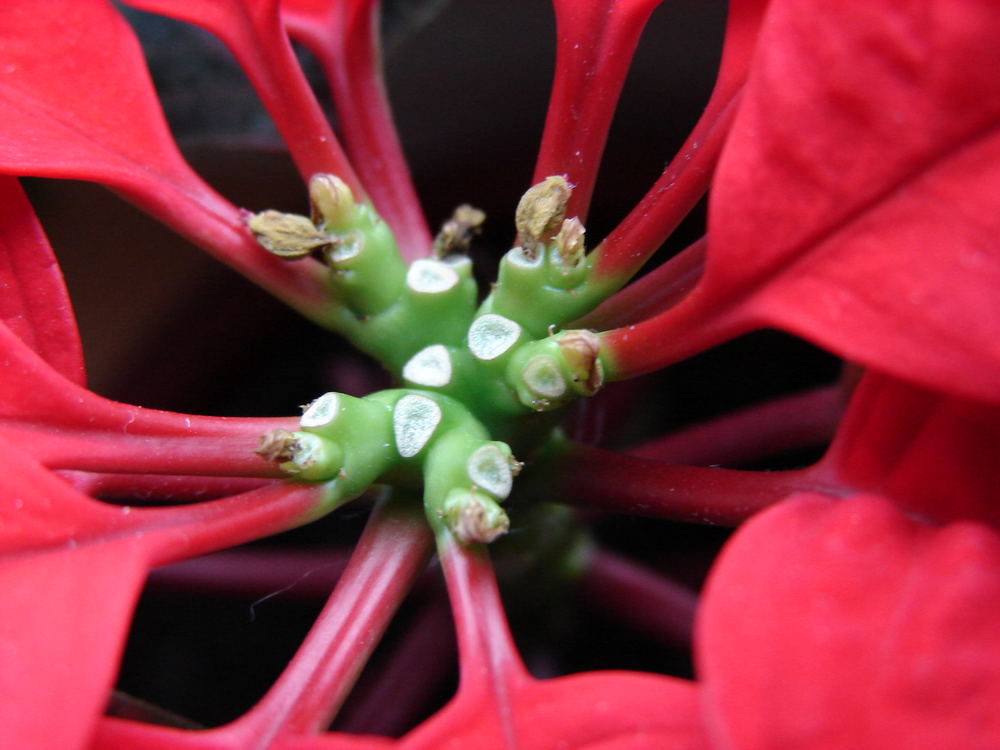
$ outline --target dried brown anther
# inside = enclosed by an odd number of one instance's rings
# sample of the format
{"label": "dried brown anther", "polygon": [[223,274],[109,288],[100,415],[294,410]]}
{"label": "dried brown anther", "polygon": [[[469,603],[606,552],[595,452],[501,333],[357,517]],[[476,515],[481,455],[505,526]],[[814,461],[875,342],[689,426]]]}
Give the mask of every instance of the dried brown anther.
{"label": "dried brown anther", "polygon": [[317,229],[311,220],[304,216],[271,210],[252,215],[246,222],[259,244],[269,252],[279,257],[290,260],[305,258],[314,252],[328,248],[335,239],[331,236]]}
{"label": "dried brown anther", "polygon": [[456,208],[451,218],[443,224],[434,240],[433,249],[434,258],[442,258],[455,253],[463,253],[467,251],[472,237],[479,233],[486,216],[484,212],[468,204],[463,204]]}
{"label": "dried brown anther", "polygon": [[522,246],[529,258],[536,257],[537,246],[547,242],[558,232],[563,221],[572,189],[565,177],[557,175],[548,177],[542,182],[533,186],[524,193],[516,209],[515,222]]}
{"label": "dried brown anther", "polygon": [[275,429],[260,436],[258,445],[254,452],[265,460],[271,462],[280,463],[291,460],[298,438],[294,433],[283,429]]}

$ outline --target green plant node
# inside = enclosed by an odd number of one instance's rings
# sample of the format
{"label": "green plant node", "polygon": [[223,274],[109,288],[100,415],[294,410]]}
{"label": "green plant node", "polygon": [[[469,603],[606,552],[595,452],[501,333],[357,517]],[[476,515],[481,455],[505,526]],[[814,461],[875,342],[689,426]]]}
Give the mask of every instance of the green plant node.
{"label": "green plant node", "polygon": [[447,223],[435,243],[436,255],[404,264],[390,229],[368,203],[356,202],[349,187],[334,175],[316,175],[310,182],[311,218],[265,211],[248,222],[263,246],[282,258],[320,255],[328,267],[333,304],[328,324],[388,368],[405,388],[377,392],[363,398],[328,392],[306,406],[297,431],[275,431],[264,436],[259,452],[296,480],[328,483],[332,502],[346,502],[377,482],[409,489],[423,486],[426,515],[434,528],[466,543],[489,542],[506,531],[510,522],[500,504],[510,495],[520,464],[513,458],[514,449],[529,455],[552,438],[559,409],[577,397],[594,395],[605,381],[599,337],[591,331],[557,329],[595,307],[615,288],[611,282],[594,278],[592,258],[586,255],[583,223],[563,215],[571,191],[564,178],[550,178],[529,190],[518,207],[517,227],[523,243],[502,257],[494,290],[478,305],[471,260],[455,250],[464,248],[483,214],[465,205]]}

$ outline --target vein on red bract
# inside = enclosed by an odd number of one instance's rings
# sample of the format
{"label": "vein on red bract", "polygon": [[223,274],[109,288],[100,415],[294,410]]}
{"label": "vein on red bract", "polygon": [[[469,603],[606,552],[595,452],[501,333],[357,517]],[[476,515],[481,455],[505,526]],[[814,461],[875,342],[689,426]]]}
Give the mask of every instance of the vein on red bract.
{"label": "vein on red bract", "polygon": [[165,123],[135,35],[111,4],[102,0],[56,0],[42,4],[20,0],[0,4],[0,45],[3,66],[0,70],[0,117],[6,125],[0,134],[0,172],[97,181],[115,190],[313,319],[322,319],[328,298],[319,263],[307,260],[292,266],[263,251],[244,226],[244,214],[202,181],[182,159]]}
{"label": "vein on red bract", "polygon": [[910,519],[882,498],[862,495],[839,503],[806,494],[752,518],[729,542],[710,576],[698,621],[697,652],[707,722],[717,746],[742,750],[851,749],[866,747],[904,747],[916,750],[986,750],[1000,746],[1000,666],[995,645],[1000,623],[1000,536],[981,524],[962,522],[939,528]]}
{"label": "vein on red bract", "polygon": [[[1000,161],[1000,84],[991,71],[1000,14],[992,2],[877,3],[842,5],[807,14],[797,3],[777,0],[770,6],[741,106],[721,160],[710,205],[708,262],[702,281],[685,301],[636,327],[616,331],[607,338],[622,374],[634,374],[662,366],[718,341],[720,327],[725,335],[773,324],[799,334],[851,359],[956,395],[996,402],[1000,397],[1000,258],[994,242],[1000,230],[997,165]],[[664,341],[661,347],[643,345],[651,336]]]}
{"label": "vein on red bract", "polygon": [[0,287],[5,291],[0,298],[0,320],[15,334],[56,370],[73,383],[83,386],[85,378],[82,352],[74,315],[60,271],[43,231],[24,195],[16,178],[0,175]]}
{"label": "vein on red bract", "polygon": [[353,0],[346,2],[331,0],[286,0],[280,4],[282,17],[291,35],[305,44],[322,65],[334,99],[348,152],[376,208],[393,230],[402,256],[409,261],[427,255],[432,243],[393,121],[382,72],[379,25],[379,2],[375,0]]}

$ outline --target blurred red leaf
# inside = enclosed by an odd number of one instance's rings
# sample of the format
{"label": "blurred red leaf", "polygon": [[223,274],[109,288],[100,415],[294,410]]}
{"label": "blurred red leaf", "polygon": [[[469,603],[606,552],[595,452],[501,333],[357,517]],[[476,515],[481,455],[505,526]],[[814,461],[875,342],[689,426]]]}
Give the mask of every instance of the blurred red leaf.
{"label": "blurred red leaf", "polygon": [[972,519],[1000,526],[1000,463],[996,459],[996,448],[1000,441],[1000,407],[980,404],[937,393],[880,373],[868,372],[859,384],[835,440],[813,474],[832,476],[834,483],[847,485],[862,491],[879,493],[907,509],[938,520]]}
{"label": "blurred red leaf", "polygon": [[[847,358],[958,396],[1000,401],[1000,257],[995,240],[1000,232],[1000,81],[994,73],[1000,8],[988,0],[958,4],[942,0],[889,1],[816,7],[776,0],[769,8],[742,103],[721,160],[710,205],[708,261],[701,284],[679,305],[637,327],[614,332],[611,343],[621,373],[634,374],[658,367],[750,328],[773,325],[795,332]],[[653,335],[667,342],[665,346],[650,346]]]}
{"label": "blurred red leaf", "polygon": [[964,521],[941,529],[909,519],[883,499],[861,496],[838,502],[814,496],[800,496],[752,518],[729,542],[710,576],[699,618],[697,651],[708,727],[717,746],[745,750],[842,749],[904,747],[913,750],[986,750],[1000,746],[1000,658],[994,645],[1000,626],[1000,536],[981,525]]}
{"label": "blurred red leaf", "polygon": [[0,287],[4,292],[0,297],[0,320],[56,370],[73,383],[83,386],[85,378],[81,347],[75,319],[62,276],[50,246],[16,178],[0,176]]}
{"label": "blurred red leaf", "polygon": [[[38,750],[72,750],[84,747],[105,705],[117,672],[117,665],[133,607],[145,577],[146,563],[144,549],[132,539],[121,539],[109,544],[76,548],[65,546],[0,560],[0,591],[4,597],[0,624],[0,718],[6,747]],[[58,717],[53,717],[53,707],[58,706]]]}

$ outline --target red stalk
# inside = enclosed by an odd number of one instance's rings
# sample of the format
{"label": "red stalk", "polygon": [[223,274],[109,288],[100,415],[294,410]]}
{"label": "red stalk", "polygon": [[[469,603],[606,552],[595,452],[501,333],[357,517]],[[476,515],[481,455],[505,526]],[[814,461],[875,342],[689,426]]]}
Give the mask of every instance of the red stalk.
{"label": "red stalk", "polygon": [[574,188],[565,215],[585,221],[608,132],[627,73],[642,31],[652,11],[661,0],[642,0],[581,3],[575,0],[555,0],[554,5],[557,24],[557,46],[556,67],[547,116],[533,179],[536,184],[551,175],[564,174]]}
{"label": "red stalk", "polygon": [[423,607],[408,626],[407,631],[371,684],[349,705],[349,709],[337,724],[339,730],[350,733],[375,733],[392,736],[401,734],[426,705],[429,695],[433,695],[436,686],[441,685],[454,665],[454,639],[450,627],[450,613],[444,601],[436,598]]}
{"label": "red stalk", "polygon": [[839,419],[843,413],[849,392],[839,383],[795,394],[759,404],[689,427],[639,445],[626,451],[632,456],[676,464],[715,465],[735,466],[779,455],[783,452],[803,447],[820,447],[831,439]]}
{"label": "red stalk", "polygon": [[108,509],[118,511],[118,530],[105,523],[109,536],[136,534],[159,537],[150,554],[151,565],[155,567],[205,554],[285,531],[320,517],[331,509],[328,504],[324,505],[325,485],[276,484],[222,499],[178,507]]}
{"label": "red stalk", "polygon": [[670,309],[692,290],[703,272],[708,238],[704,236],[661,265],[607,299],[590,313],[572,324],[573,327],[604,329],[632,324]]}
{"label": "red stalk", "polygon": [[[120,195],[182,234],[192,242],[315,322],[323,324],[330,299],[325,266],[310,257],[291,264],[268,253],[257,243],[245,225],[245,214],[205,184],[192,171],[186,190],[163,179],[138,181],[131,176],[126,180],[107,182]],[[190,187],[196,187],[197,193],[191,192]]]}
{"label": "red stalk", "polygon": [[195,434],[183,435],[160,435],[116,433],[101,430],[55,429],[28,424],[8,422],[2,426],[5,437],[26,446],[28,451],[44,465],[50,468],[105,473],[145,473],[176,475],[199,475],[278,478],[284,476],[275,463],[266,461],[254,453],[261,432],[253,431],[245,435],[228,436]]}
{"label": "red stalk", "polygon": [[609,615],[656,639],[673,646],[688,647],[691,642],[697,595],[689,589],[610,551],[595,546],[589,553],[582,582],[583,592],[587,599]]}
{"label": "red stalk", "polygon": [[512,641],[487,550],[481,545],[464,547],[449,534],[442,533],[438,538],[438,547],[454,617],[460,662],[459,691],[454,703],[479,706],[484,702],[493,712],[507,747],[517,747],[513,699],[517,687],[524,684],[529,678]]}
{"label": "red stalk", "polygon": [[393,229],[402,256],[408,261],[428,254],[432,242],[394,124],[384,82],[379,40],[379,4],[377,0],[358,2],[327,3],[321,9],[310,3],[286,2],[282,4],[282,16],[292,36],[300,39],[318,59],[323,68],[333,95],[347,149],[377,210]]}
{"label": "red stalk", "polygon": [[348,554],[340,550],[306,551],[278,550],[229,550],[163,567],[151,572],[148,583],[158,588],[232,597],[263,597],[280,590],[282,597],[311,600],[327,596],[342,574],[348,562]]}
{"label": "red stalk", "polygon": [[547,477],[556,477],[556,489],[569,503],[592,508],[690,522],[725,525],[737,525],[762,509],[796,492],[807,491],[841,494],[845,488],[822,483],[808,470],[760,472],[676,465],[631,456],[597,448],[575,445],[562,451],[544,470]]}
{"label": "red stalk", "polygon": [[627,325],[601,334],[603,346],[608,355],[606,375],[609,380],[621,380],[647,373],[685,359],[754,329],[755,322],[729,305],[730,300],[719,300],[712,310],[706,312],[701,284],[676,305],[640,323]]}
{"label": "red stalk", "polygon": [[737,108],[738,93],[720,107],[706,110],[685,143],[641,201],[595,250],[596,260],[595,273],[599,276],[621,277],[621,284],[636,274],[649,258],[671,234],[707,191]]}
{"label": "red stalk", "polygon": [[252,490],[281,481],[247,477],[223,477],[190,475],[94,473],[72,470],[61,470],[56,472],[59,476],[78,491],[89,496],[105,499],[126,499],[140,505],[142,501],[177,503],[208,500]]}
{"label": "red stalk", "polygon": [[342,150],[297,61],[280,21],[278,0],[256,0],[252,2],[179,2],[175,0],[129,0],[129,5],[199,25],[216,35],[227,45],[247,75],[286,143],[299,170],[306,181],[317,172],[334,173],[345,181],[360,200],[364,198],[364,191],[350,163]]}
{"label": "red stalk", "polygon": [[383,506],[375,510],[337,586],[309,634],[285,671],[272,688],[250,712],[218,732],[242,737],[241,746],[254,749],[270,747],[279,736],[317,734],[328,724],[346,696],[396,610],[425,566],[430,552],[430,535],[420,511]]}

